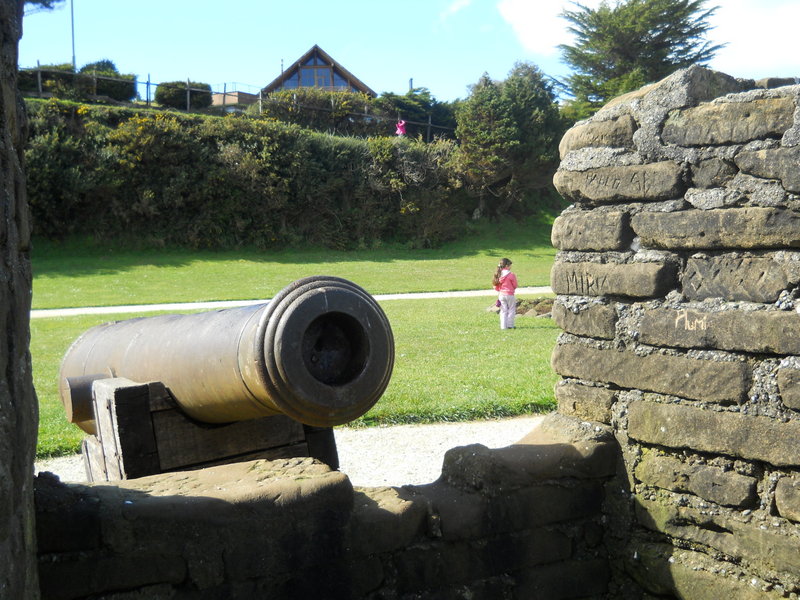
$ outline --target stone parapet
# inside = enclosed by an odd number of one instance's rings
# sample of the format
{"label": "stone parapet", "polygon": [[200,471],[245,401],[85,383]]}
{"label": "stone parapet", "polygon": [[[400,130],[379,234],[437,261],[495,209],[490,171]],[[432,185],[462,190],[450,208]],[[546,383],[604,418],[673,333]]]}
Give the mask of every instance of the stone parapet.
{"label": "stone parapet", "polygon": [[621,446],[619,477],[609,486],[604,511],[610,524],[607,536],[619,590],[629,581],[653,596],[698,600],[722,598],[785,598],[800,595],[800,398],[800,196],[800,86],[769,80],[757,85],[695,66],[612,102],[565,134],[561,146],[562,162],[553,182],[565,198],[574,203],[556,221],[552,243],[560,250],[550,278],[558,297],[552,313],[563,333],[552,355],[553,368],[565,379],[555,387],[560,413],[610,425]]}

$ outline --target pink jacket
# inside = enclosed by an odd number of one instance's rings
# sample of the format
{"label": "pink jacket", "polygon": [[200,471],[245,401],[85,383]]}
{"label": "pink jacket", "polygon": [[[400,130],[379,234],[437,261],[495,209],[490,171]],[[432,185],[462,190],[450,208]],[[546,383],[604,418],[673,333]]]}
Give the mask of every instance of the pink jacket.
{"label": "pink jacket", "polygon": [[494,288],[502,295],[515,295],[515,290],[518,286],[517,278],[515,274],[509,270],[503,270],[501,274],[500,281],[498,285]]}

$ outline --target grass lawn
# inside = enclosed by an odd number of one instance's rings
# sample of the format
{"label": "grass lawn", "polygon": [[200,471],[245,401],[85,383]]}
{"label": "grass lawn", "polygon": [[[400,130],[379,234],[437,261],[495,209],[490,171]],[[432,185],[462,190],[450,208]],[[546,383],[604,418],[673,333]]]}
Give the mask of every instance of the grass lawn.
{"label": "grass lawn", "polygon": [[316,248],[261,251],[251,250],[215,251],[119,249],[79,240],[58,243],[35,239],[32,254],[33,282],[33,308],[47,308],[269,298],[290,282],[308,275],[335,275],[354,281],[372,294],[479,289],[488,288],[497,260],[504,256],[511,258],[521,286],[549,286],[549,274],[555,251],[549,243],[553,215],[543,214],[522,222],[502,221],[473,227],[466,237],[437,249],[411,250],[397,246],[347,252]]}
{"label": "grass lawn", "polygon": [[[451,421],[509,416],[553,409],[553,386],[558,378],[550,369],[549,358],[559,330],[549,319],[518,317],[516,330],[500,331],[497,315],[484,311],[491,302],[491,298],[455,298],[430,300],[394,300],[381,303],[392,325],[396,343],[396,362],[392,380],[384,396],[372,410],[355,422],[353,426],[421,422]],[[40,405],[39,439],[37,457],[52,456],[76,452],[83,433],[76,427],[66,422],[57,390],[58,370],[62,356],[75,338],[86,329],[110,319],[102,315],[64,318],[31,320],[33,374]],[[492,265],[491,261],[482,273],[484,280]],[[129,318],[137,315],[119,315],[115,319]]]}

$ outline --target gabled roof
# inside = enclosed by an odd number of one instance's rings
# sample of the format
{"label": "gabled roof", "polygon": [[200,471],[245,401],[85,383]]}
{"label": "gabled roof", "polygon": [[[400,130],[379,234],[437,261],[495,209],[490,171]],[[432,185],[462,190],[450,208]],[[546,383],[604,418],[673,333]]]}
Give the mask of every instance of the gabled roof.
{"label": "gabled roof", "polygon": [[262,93],[266,94],[283,88],[286,81],[292,77],[296,77],[299,69],[305,65],[315,55],[327,64],[333,68],[333,72],[345,80],[350,88],[367,94],[373,97],[378,96],[374,91],[356,77],[317,45],[315,44],[313,47],[287,68],[274,80],[262,89]]}

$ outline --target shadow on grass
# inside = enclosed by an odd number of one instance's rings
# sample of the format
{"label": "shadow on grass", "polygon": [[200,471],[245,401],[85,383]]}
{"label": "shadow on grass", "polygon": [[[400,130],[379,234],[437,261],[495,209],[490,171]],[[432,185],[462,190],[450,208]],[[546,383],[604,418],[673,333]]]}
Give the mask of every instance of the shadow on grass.
{"label": "shadow on grass", "polygon": [[333,250],[325,248],[296,247],[262,250],[247,248],[228,250],[193,250],[181,248],[139,248],[96,241],[86,238],[72,238],[62,241],[53,241],[40,238],[34,238],[32,258],[34,276],[57,276],[61,277],[112,274],[126,271],[145,265],[171,267],[179,267],[202,261],[245,261],[257,263],[297,264],[338,263],[368,261],[388,264],[399,260],[438,261],[481,255],[510,255],[533,258],[552,255],[550,244],[550,232],[554,214],[542,213],[520,221],[504,220],[470,225],[463,237],[434,249],[410,249],[400,244],[388,244],[379,248],[348,250]]}

